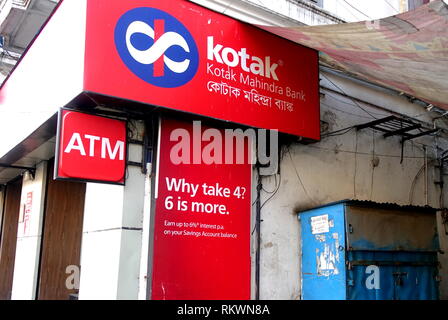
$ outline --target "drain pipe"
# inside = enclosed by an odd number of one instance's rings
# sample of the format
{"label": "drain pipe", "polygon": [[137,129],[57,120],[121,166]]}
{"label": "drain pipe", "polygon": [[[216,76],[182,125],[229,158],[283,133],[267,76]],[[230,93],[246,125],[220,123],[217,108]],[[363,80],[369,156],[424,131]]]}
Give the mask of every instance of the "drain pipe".
{"label": "drain pipe", "polygon": [[256,231],[257,235],[256,256],[256,262],[255,278],[256,286],[255,299],[260,301],[260,265],[261,243],[261,201],[262,179],[260,173],[259,167],[257,167],[257,173],[258,177],[257,182],[257,189],[256,212]]}

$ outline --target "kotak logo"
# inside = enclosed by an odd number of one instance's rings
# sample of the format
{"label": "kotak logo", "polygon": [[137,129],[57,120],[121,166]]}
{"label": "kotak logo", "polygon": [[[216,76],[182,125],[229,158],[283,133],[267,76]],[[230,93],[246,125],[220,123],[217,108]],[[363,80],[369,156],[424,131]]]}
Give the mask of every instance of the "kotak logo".
{"label": "kotak logo", "polygon": [[271,78],[278,81],[278,77],[275,70],[278,68],[278,64],[274,63],[274,64],[271,63],[271,59],[268,55],[263,60],[256,56],[252,56],[247,53],[247,48],[242,48],[237,52],[235,49],[218,44],[215,45],[213,36],[209,36],[207,40],[208,60],[214,61],[215,59],[218,63],[225,64],[230,67],[235,67],[239,65],[246,72],[250,72],[256,75],[263,76],[267,78]]}
{"label": "kotak logo", "polygon": [[66,110],[62,110],[60,117],[58,137],[58,148],[57,169],[56,176],[60,178],[71,179],[82,179],[92,181],[100,181],[123,184],[124,180],[124,176],[126,165],[126,122],[119,120],[113,119]]}
{"label": "kotak logo", "polygon": [[119,19],[115,29],[115,45],[122,60],[133,73],[143,80],[158,87],[171,88],[182,86],[191,80],[197,72],[199,61],[199,53],[195,42],[190,33],[182,23],[166,12],[153,8],[142,7],[130,10]]}

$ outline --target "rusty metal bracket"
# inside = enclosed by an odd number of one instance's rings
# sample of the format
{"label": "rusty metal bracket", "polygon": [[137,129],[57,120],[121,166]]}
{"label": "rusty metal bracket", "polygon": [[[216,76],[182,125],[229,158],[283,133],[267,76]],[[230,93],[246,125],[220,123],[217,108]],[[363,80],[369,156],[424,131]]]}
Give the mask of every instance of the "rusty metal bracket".
{"label": "rusty metal bracket", "polygon": [[442,221],[443,227],[444,225],[445,234],[448,235],[448,209],[442,209],[441,215]]}
{"label": "rusty metal bracket", "polygon": [[364,261],[352,261],[350,262],[351,266],[367,266],[371,265],[382,266],[429,266],[436,267],[438,266],[438,262],[433,262],[427,261],[429,262],[413,261],[366,261],[362,260]]}
{"label": "rusty metal bracket", "polygon": [[405,119],[401,117],[393,116],[390,116],[372,121],[356,126],[356,130],[360,130],[364,129],[369,128],[382,132],[384,138],[395,136],[401,136],[401,156],[400,163],[404,162],[403,161],[404,155],[404,144],[406,141],[414,139],[423,136],[432,134],[437,132],[441,129],[426,129],[419,123],[413,121],[409,119]]}
{"label": "rusty metal bracket", "polygon": [[0,163],[0,168],[3,168],[14,169],[28,171],[32,176],[34,178],[36,170],[36,168],[35,167],[31,167],[17,166],[4,164]]}

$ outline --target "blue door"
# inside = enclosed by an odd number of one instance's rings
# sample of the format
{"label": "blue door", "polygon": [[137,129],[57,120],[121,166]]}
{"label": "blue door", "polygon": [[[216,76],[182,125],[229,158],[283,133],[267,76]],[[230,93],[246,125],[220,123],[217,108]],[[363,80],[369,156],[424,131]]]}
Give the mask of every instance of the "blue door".
{"label": "blue door", "polygon": [[402,266],[396,268],[394,273],[395,295],[395,300],[434,300],[438,299],[438,289],[437,268],[430,266]]}
{"label": "blue door", "polygon": [[307,300],[346,300],[345,234],[344,213],[343,206],[337,205],[314,210],[300,215],[302,238],[302,299]]}
{"label": "blue door", "polygon": [[435,253],[385,252],[362,252],[348,252],[349,261],[347,275],[347,298],[350,300],[433,300],[438,299],[438,279],[437,258]]}

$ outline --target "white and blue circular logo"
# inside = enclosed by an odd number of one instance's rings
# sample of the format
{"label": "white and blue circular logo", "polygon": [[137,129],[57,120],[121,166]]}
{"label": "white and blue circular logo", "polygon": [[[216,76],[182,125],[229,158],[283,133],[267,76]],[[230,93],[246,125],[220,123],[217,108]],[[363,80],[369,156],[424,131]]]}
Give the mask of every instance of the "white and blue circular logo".
{"label": "white and blue circular logo", "polygon": [[189,82],[196,74],[199,62],[199,55],[197,46],[191,34],[182,23],[168,13],[158,9],[146,7],[132,9],[125,13],[119,20],[115,29],[115,44],[120,57],[129,69],[137,76],[146,82],[159,87],[172,88],[181,86]]}

